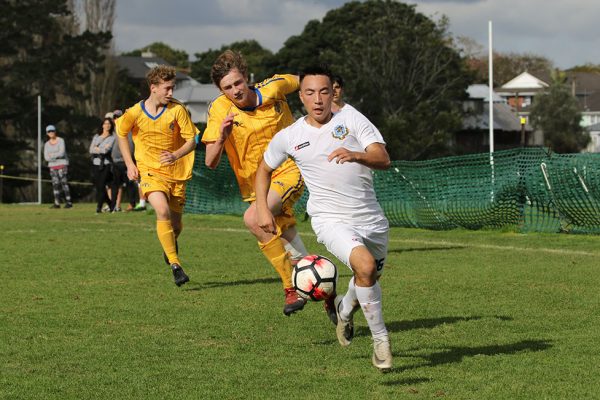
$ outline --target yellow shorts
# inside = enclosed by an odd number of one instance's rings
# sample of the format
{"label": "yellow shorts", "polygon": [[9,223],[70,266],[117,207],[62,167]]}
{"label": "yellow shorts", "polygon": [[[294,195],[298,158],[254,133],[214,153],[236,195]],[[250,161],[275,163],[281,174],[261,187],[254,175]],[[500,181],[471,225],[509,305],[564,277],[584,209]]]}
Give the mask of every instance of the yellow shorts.
{"label": "yellow shorts", "polygon": [[[282,200],[282,209],[280,214],[275,216],[275,221],[281,232],[286,230],[291,227],[296,225],[296,222],[293,209],[294,205],[300,198],[304,191],[304,182],[298,168],[294,168],[272,177],[270,186],[270,190],[278,193]],[[250,202],[255,202],[255,196],[253,196],[246,201]]]}
{"label": "yellow shorts", "polygon": [[140,186],[143,194],[147,199],[148,194],[152,192],[163,192],[167,197],[169,204],[169,208],[173,211],[181,214],[185,205],[186,181],[172,181],[166,180],[160,176],[146,173],[141,174]]}

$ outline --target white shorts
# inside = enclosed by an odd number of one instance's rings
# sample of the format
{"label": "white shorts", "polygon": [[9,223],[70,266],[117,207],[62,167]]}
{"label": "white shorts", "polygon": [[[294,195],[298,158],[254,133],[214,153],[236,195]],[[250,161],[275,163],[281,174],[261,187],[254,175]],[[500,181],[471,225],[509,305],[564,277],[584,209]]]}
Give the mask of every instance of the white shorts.
{"label": "white shorts", "polygon": [[355,247],[365,245],[376,261],[377,271],[377,277],[382,274],[385,261],[387,255],[389,224],[386,218],[376,223],[367,225],[353,225],[337,222],[313,218],[311,222],[314,232],[316,233],[318,242],[324,244],[329,252],[350,268],[350,254]]}

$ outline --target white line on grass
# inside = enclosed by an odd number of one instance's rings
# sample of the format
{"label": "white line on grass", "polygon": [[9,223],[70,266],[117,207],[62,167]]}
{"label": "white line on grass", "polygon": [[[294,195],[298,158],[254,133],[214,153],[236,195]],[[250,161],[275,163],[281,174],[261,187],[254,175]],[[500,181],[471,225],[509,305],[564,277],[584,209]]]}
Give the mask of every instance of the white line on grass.
{"label": "white line on grass", "polygon": [[[600,256],[600,252],[596,252],[576,250],[545,248],[522,247],[506,245],[477,244],[464,242],[459,242],[413,239],[405,239],[391,238],[390,243],[399,243],[440,246],[485,249],[507,251],[535,252],[542,253],[568,255],[593,256],[595,257]],[[120,226],[133,226],[141,228],[145,231],[155,231],[155,225],[144,226],[138,222],[115,222],[114,220],[109,222],[97,221],[86,221],[95,225],[110,225],[110,227]],[[189,231],[206,231],[227,232],[245,234],[249,234],[247,230],[239,228],[223,228],[201,227],[194,227],[186,226],[184,230]],[[115,229],[95,228],[76,228],[69,232],[113,232]],[[35,229],[19,230],[3,231],[2,234],[37,233],[42,231]],[[315,234],[311,232],[302,232],[302,236],[310,236],[315,237]],[[46,232],[60,231],[58,230],[42,230]]]}

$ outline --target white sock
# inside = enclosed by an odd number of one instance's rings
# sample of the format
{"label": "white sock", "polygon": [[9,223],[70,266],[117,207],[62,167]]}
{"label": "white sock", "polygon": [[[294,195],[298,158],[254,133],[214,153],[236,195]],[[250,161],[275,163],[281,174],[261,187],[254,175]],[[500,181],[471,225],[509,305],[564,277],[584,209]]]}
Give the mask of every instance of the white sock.
{"label": "white sock", "polygon": [[354,283],[354,277],[352,277],[349,282],[348,286],[348,290],[344,296],[342,300],[341,308],[341,312],[340,312],[342,320],[347,321],[352,318],[355,311],[359,308],[359,304],[358,300],[356,296],[356,287]]}
{"label": "white sock", "polygon": [[388,333],[383,320],[382,305],[382,294],[381,287],[377,281],[372,287],[364,287],[356,286],[356,295],[357,297],[374,339],[387,337]]}
{"label": "white sock", "polygon": [[303,242],[300,237],[301,236],[297,234],[291,241],[287,242],[284,246],[285,250],[289,253],[292,261],[298,261],[308,254]]}
{"label": "white sock", "polygon": [[146,200],[144,199],[140,199],[139,205],[142,207],[146,206]]}

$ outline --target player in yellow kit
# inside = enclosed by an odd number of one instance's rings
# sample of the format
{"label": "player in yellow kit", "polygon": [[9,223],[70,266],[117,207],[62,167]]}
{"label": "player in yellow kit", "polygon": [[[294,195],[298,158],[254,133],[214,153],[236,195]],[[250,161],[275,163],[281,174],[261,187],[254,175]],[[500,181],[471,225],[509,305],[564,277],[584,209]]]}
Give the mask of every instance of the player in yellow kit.
{"label": "player in yellow kit", "polygon": [[251,203],[244,215],[244,222],[250,232],[257,238],[260,249],[281,277],[285,295],[284,314],[289,315],[302,309],[306,302],[294,290],[291,280],[292,262],[296,262],[306,254],[306,249],[295,228],[296,223],[292,207],[303,193],[304,185],[299,170],[290,159],[274,172],[269,193],[269,205],[275,216],[278,228],[275,235],[264,231],[257,225],[254,186],[255,174],[264,152],[272,138],[278,131],[292,124],[294,121],[285,96],[299,89],[298,77],[293,75],[276,75],[254,86],[249,86],[247,66],[242,56],[238,53],[228,50],[219,56],[212,67],[211,76],[213,83],[221,90],[222,95],[213,101],[209,108],[207,127],[201,140],[206,144],[206,165],[210,168],[217,168],[224,149],[238,182],[243,201]]}
{"label": "player in yellow kit", "polygon": [[[130,180],[140,180],[140,186],[143,193],[156,212],[156,225],[157,235],[163,249],[165,259],[171,268],[176,285],[180,286],[190,280],[182,268],[177,252],[177,239],[182,229],[182,216],[185,199],[186,181],[191,178],[194,160],[195,138],[198,130],[192,122],[185,106],[172,98],[175,82],[176,72],[173,67],[161,65],[150,70],[146,76],[150,89],[149,97],[128,109],[116,122],[119,146],[127,167],[127,175]],[[127,137],[131,130],[135,147],[136,164],[133,161]]]}

